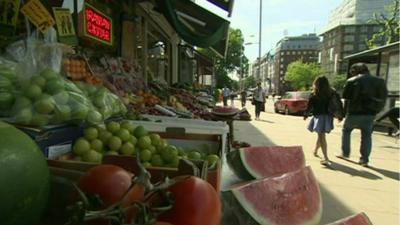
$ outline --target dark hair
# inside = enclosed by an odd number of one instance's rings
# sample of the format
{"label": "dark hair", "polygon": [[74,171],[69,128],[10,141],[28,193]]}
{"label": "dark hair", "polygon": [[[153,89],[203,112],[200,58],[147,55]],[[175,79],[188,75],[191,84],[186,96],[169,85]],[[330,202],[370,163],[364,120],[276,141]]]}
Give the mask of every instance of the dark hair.
{"label": "dark hair", "polygon": [[350,75],[367,74],[371,73],[370,72],[366,64],[364,63],[356,63],[352,65],[350,69]]}
{"label": "dark hair", "polygon": [[313,94],[317,96],[324,96],[328,97],[331,95],[332,91],[328,79],[324,76],[323,75],[316,77],[316,78],[313,83]]}

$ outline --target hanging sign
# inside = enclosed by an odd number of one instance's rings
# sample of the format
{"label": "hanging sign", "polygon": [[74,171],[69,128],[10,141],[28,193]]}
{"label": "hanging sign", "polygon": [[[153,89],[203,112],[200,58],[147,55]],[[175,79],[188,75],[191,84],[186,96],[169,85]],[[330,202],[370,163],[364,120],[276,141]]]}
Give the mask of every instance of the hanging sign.
{"label": "hanging sign", "polygon": [[44,33],[51,27],[55,24],[55,22],[51,15],[39,0],[30,0],[29,2],[24,5],[21,9],[21,11],[38,29],[43,33]]}
{"label": "hanging sign", "polygon": [[57,28],[57,32],[60,37],[67,36],[74,36],[75,34],[75,32],[72,17],[70,11],[70,9],[66,8],[53,7],[53,11],[56,23]]}
{"label": "hanging sign", "polygon": [[84,23],[83,32],[85,36],[91,38],[108,45],[113,45],[113,24],[112,19],[100,11],[89,4],[85,2],[84,13]]}
{"label": "hanging sign", "polygon": [[5,35],[12,35],[14,34],[17,22],[20,4],[20,0],[0,0],[0,34]]}

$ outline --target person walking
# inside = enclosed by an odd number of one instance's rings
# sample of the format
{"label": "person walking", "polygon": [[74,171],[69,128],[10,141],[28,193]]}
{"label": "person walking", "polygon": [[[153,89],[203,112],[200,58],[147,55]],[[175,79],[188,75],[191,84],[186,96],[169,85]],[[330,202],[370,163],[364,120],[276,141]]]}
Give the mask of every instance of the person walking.
{"label": "person walking", "polygon": [[343,158],[348,158],[350,155],[350,143],[352,130],[356,128],[361,130],[360,157],[359,164],[363,166],[368,166],[372,145],[373,122],[376,114],[382,110],[385,104],[387,95],[387,88],[384,80],[378,77],[371,75],[367,66],[363,63],[356,63],[351,66],[350,71],[350,78],[346,81],[343,93],[343,97],[345,100],[345,113],[346,111],[345,119],[342,130],[342,145],[341,147],[342,153],[336,157]]}
{"label": "person walking", "polygon": [[258,82],[257,84],[257,88],[254,90],[253,99],[255,107],[255,113],[256,117],[255,120],[260,120],[260,115],[261,111],[265,111],[265,102],[266,96],[265,92],[261,86],[261,82]]}
{"label": "person walking", "polygon": [[312,132],[317,132],[317,139],[313,154],[318,158],[318,149],[321,147],[324,158],[321,162],[322,165],[329,166],[330,162],[327,151],[328,145],[327,147],[326,134],[329,133],[334,128],[333,123],[333,116],[329,112],[329,102],[335,92],[330,86],[328,79],[324,76],[318,76],[313,83],[313,91],[309,99],[307,109],[304,114],[304,120],[306,120],[309,114],[312,113],[312,117],[308,124],[307,129]]}
{"label": "person walking", "polygon": [[247,93],[245,89],[243,89],[240,94],[241,98],[241,104],[242,108],[246,106],[246,102],[247,98],[246,100],[247,96]]}
{"label": "person walking", "polygon": [[230,96],[230,92],[229,88],[228,88],[225,86],[224,85],[223,92],[223,105],[225,106],[229,105],[227,103],[228,99]]}
{"label": "person walking", "polygon": [[234,104],[234,100],[237,94],[236,94],[235,90],[231,90],[233,91],[230,93],[231,104],[230,104],[233,108]]}

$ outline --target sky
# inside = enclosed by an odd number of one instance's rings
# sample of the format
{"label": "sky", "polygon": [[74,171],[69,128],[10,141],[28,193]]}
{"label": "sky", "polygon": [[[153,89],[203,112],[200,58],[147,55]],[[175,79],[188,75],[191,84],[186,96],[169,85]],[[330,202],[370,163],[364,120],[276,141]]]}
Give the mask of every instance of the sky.
{"label": "sky", "polygon": [[[262,0],[262,26],[261,57],[275,46],[277,42],[285,36],[284,33],[286,32],[288,36],[297,36],[308,33],[315,33],[319,34],[322,29],[328,24],[328,19],[331,11],[341,4],[342,0]],[[237,29],[241,29],[244,37],[245,43],[253,43],[245,46],[245,54],[250,62],[254,62],[258,56],[259,24],[259,18],[260,0],[235,0],[232,14],[230,18],[227,18],[227,13],[223,11],[204,0],[196,0],[196,3],[220,16],[228,19],[231,23],[231,27]]]}

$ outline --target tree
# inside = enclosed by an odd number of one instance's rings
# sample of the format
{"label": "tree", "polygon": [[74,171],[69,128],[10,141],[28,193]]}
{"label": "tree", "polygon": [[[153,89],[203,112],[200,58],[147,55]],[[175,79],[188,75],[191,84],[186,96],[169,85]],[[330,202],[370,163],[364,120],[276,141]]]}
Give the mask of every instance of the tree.
{"label": "tree", "polygon": [[346,74],[339,74],[337,75],[335,74],[328,77],[330,84],[333,88],[340,92],[343,90],[345,83],[347,79],[347,78]]}
{"label": "tree", "polygon": [[250,76],[249,76],[245,78],[244,77],[243,83],[244,81],[244,87],[245,89],[252,88],[256,86],[256,78],[252,75]]}
{"label": "tree", "polygon": [[321,72],[320,66],[315,63],[304,63],[300,60],[296,60],[298,61],[293,62],[288,65],[288,68],[284,78],[285,78],[285,80],[290,82],[291,86],[296,90],[309,90],[311,87],[314,80],[316,76],[318,76]]}
{"label": "tree", "polygon": [[392,4],[385,6],[385,11],[387,12],[387,16],[383,13],[378,14],[376,13],[373,14],[373,19],[369,22],[377,24],[382,25],[382,30],[379,32],[374,34],[371,39],[367,41],[368,48],[374,48],[378,46],[378,42],[383,38],[385,40],[385,44],[389,44],[394,42],[399,41],[400,30],[399,23],[399,0],[394,0]]}
{"label": "tree", "polygon": [[232,72],[236,71],[240,73],[241,71],[241,64],[243,69],[243,74],[245,74],[248,69],[248,60],[244,53],[244,39],[242,33],[240,29],[236,29],[230,28],[229,32],[229,36],[227,54],[225,58],[222,58],[218,56],[212,51],[209,49],[200,49],[198,50],[211,59],[214,59],[215,74],[217,83],[216,86],[218,88],[222,88],[226,86],[230,88],[233,88],[234,81],[228,77],[228,73],[232,73]]}

